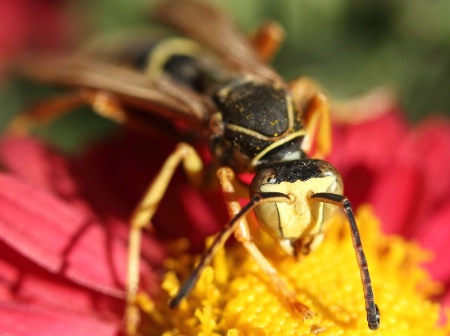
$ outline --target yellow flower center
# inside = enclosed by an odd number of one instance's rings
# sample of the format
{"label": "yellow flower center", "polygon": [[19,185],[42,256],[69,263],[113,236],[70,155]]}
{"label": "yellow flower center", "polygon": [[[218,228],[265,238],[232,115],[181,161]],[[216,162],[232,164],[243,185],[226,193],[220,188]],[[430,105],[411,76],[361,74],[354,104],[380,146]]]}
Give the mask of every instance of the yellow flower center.
{"label": "yellow flower center", "polygon": [[315,251],[299,260],[283,255],[270,238],[255,232],[257,244],[268,259],[277,269],[283,279],[297,295],[298,300],[310,307],[315,314],[312,318],[304,319],[283,304],[267,277],[239,244],[223,248],[210,267],[206,268],[192,293],[182,301],[178,309],[170,310],[166,303],[178,290],[181,280],[186,278],[196,259],[185,252],[167,262],[168,269],[162,285],[165,292],[155,302],[154,306],[147,313],[143,335],[226,335],[230,336],[247,335],[260,336],[269,335],[447,335],[450,331],[450,325],[438,327],[440,306],[426,298],[439,290],[439,286],[431,281],[427,273],[418,266],[429,255],[414,244],[396,236],[386,236],[381,233],[378,222],[368,206],[359,208],[357,219],[371,274],[375,300],[381,312],[381,325],[377,331],[370,331],[367,325],[362,286],[348,227],[344,219],[337,215],[322,245]]}

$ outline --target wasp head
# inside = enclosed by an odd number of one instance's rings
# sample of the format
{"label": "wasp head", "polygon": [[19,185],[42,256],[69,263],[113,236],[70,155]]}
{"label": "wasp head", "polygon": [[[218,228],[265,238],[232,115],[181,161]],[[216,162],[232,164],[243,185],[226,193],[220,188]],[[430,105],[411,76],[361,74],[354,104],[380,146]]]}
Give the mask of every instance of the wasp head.
{"label": "wasp head", "polygon": [[288,195],[291,202],[269,202],[255,206],[255,212],[259,222],[266,231],[277,240],[284,251],[290,255],[307,254],[319,245],[323,238],[324,227],[336,210],[335,206],[318,202],[310,202],[312,194],[325,192],[342,194],[343,190],[341,178],[336,169],[326,161],[311,159],[305,159],[274,163],[269,166],[263,167],[258,170],[252,182],[251,189],[252,197],[255,193],[278,192]]}

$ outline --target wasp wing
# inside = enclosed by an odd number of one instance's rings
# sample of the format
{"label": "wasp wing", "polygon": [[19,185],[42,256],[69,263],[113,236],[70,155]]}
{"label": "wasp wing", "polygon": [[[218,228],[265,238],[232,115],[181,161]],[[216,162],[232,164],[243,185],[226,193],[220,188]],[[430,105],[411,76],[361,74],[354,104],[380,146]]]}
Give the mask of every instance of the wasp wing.
{"label": "wasp wing", "polygon": [[63,85],[78,88],[105,91],[113,94],[126,104],[171,118],[176,117],[192,123],[198,123],[207,118],[213,108],[209,98],[195,92],[187,87],[172,80],[168,77],[163,75],[157,80],[153,80],[134,70],[111,64],[82,57],[47,56],[36,57],[20,62],[17,67],[20,73],[27,78],[51,84]]}
{"label": "wasp wing", "polygon": [[162,2],[155,10],[156,19],[167,25],[171,26],[190,37],[200,42],[220,57],[232,69],[239,72],[250,73],[268,80],[283,83],[283,81],[279,75],[267,65],[262,60],[250,44],[246,37],[243,36],[228,17],[222,12],[202,2],[190,0],[167,0]]}

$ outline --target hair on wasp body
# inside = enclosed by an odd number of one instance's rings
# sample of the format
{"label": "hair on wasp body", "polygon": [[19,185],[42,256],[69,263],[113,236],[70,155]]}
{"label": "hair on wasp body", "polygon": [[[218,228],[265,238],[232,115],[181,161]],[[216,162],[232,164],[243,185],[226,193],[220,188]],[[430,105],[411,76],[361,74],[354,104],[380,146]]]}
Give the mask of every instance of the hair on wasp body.
{"label": "hair on wasp body", "polygon": [[[223,13],[201,2],[192,0],[165,0],[155,9],[155,19],[186,36],[149,39],[145,42],[132,39],[107,52],[103,50],[73,57],[46,57],[22,64],[22,71],[31,78],[75,88],[65,96],[51,99],[32,110],[18,121],[22,123],[42,120],[62,114],[78,105],[89,104],[95,112],[122,123],[145,130],[152,130],[152,123],[168,125],[172,120],[181,121],[197,132],[200,138],[209,144],[215,163],[218,167],[217,174],[223,193],[228,195],[226,203],[231,219],[202,256],[198,264],[169,304],[174,308],[190,293],[203,270],[211,261],[217,251],[233,233],[269,278],[280,297],[288,306],[307,317],[313,314],[307,306],[299,302],[252,240],[245,217],[253,209],[260,226],[276,240],[283,251],[292,256],[311,253],[322,241],[327,222],[333,217],[337,209],[342,209],[350,225],[357,261],[360,271],[369,328],[377,330],[381,319],[374,298],[367,263],[350,203],[343,194],[343,184],[338,171],[329,163],[321,159],[328,153],[330,145],[328,106],[326,98],[317,85],[305,77],[287,83],[264,62],[274,54],[282,38],[280,27],[274,24],[264,25],[250,42],[240,33]],[[136,334],[139,322],[139,310],[137,299],[139,288],[139,262],[142,230],[149,225],[177,167],[182,165],[190,182],[195,186],[204,185],[206,176],[202,161],[192,146],[181,142],[167,159],[151,183],[130,219],[130,228],[127,285],[126,330],[128,334]],[[234,173],[255,173],[250,188],[250,201],[241,208],[238,202]],[[315,142],[315,153],[311,156],[311,142]]]}

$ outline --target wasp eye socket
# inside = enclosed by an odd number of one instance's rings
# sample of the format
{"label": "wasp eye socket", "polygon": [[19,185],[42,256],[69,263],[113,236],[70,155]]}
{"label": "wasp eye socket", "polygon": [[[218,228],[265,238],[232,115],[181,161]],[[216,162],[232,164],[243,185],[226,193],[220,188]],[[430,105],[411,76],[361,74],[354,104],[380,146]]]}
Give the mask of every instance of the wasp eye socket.
{"label": "wasp eye socket", "polygon": [[252,195],[258,192],[260,192],[260,187],[267,184],[272,184],[276,183],[276,175],[274,169],[270,168],[268,168],[260,171],[255,175],[252,181],[250,190]]}

